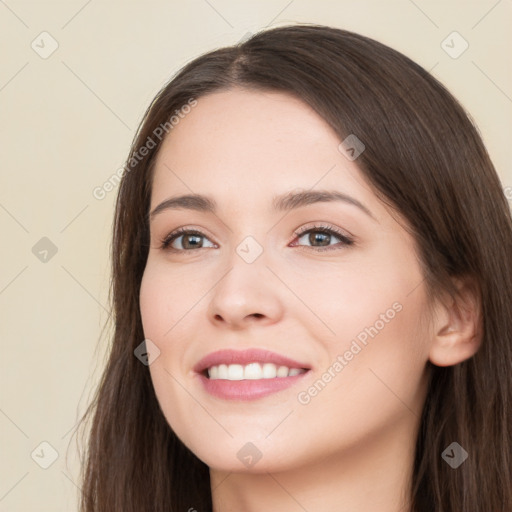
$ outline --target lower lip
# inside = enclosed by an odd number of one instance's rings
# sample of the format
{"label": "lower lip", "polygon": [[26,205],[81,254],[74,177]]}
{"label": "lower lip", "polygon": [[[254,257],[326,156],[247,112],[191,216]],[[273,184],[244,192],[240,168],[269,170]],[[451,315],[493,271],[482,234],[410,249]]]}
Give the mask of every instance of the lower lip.
{"label": "lower lip", "polygon": [[309,371],[303,373],[295,376],[287,377],[264,379],[244,380],[234,381],[223,379],[218,379],[212,380],[199,373],[198,375],[206,391],[215,397],[227,400],[248,401],[265,397],[291,387],[303,378]]}

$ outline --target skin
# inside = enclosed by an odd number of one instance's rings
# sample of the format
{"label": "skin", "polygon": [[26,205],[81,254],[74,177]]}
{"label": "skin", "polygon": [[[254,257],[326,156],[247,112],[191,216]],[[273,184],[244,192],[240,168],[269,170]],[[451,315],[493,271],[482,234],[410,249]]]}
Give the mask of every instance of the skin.
{"label": "skin", "polygon": [[[446,367],[472,356],[478,348],[476,299],[465,281],[457,282],[464,302],[445,299],[429,305],[415,241],[404,228],[404,222],[378,199],[356,165],[337,150],[341,139],[308,105],[284,93],[232,89],[199,97],[197,106],[175,126],[162,145],[156,161],[150,211],[167,198],[190,193],[209,195],[219,204],[216,214],[185,209],[164,210],[151,220],[151,246],[140,290],[140,305],[145,336],[158,346],[160,354],[149,368],[156,395],[168,423],[188,448],[210,467],[214,511],[309,511],[316,510],[396,512],[410,510],[407,501],[419,420],[427,389],[427,360]],[[206,354],[221,349],[264,348],[309,364],[312,369],[297,386],[254,401],[234,402],[213,397],[205,391],[192,367]],[[269,205],[273,195],[312,189],[338,190],[360,201],[372,214],[343,202],[319,202],[286,212],[272,212]],[[354,357],[337,373],[332,364],[349,349],[353,340],[397,303],[402,307]],[[344,246],[336,236],[327,239],[328,248],[294,232],[317,223],[329,224],[352,236],[354,244]],[[204,232],[201,249],[186,249],[184,236],[174,241],[175,253],[161,248],[161,240],[181,226]],[[249,264],[235,250],[248,235],[255,239],[264,252]],[[306,405],[297,398],[320,378],[331,367],[331,380]],[[263,454],[257,463],[247,468],[236,454],[249,441]]]}

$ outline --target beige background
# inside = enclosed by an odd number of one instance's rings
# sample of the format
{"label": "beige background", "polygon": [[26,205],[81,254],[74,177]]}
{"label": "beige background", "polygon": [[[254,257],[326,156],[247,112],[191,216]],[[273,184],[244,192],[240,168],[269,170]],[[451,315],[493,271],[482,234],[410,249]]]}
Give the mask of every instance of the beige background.
{"label": "beige background", "polygon": [[[139,120],[153,96],[177,69],[202,52],[240,40],[246,34],[266,26],[300,21],[329,24],[371,36],[405,53],[439,78],[457,96],[476,121],[505,187],[512,187],[511,152],[512,97],[510,64],[512,0],[451,1],[401,0],[333,1],[292,0],[239,2],[234,0],[130,1],[44,1],[0,0],[0,42],[1,46],[0,87],[2,157],[0,199],[0,222],[2,233],[2,263],[0,269],[0,305],[1,367],[0,428],[2,444],[0,479],[0,511],[47,512],[76,511],[78,472],[72,429],[88,401],[90,390],[101,373],[106,336],[99,343],[101,326],[106,322],[110,234],[116,190],[101,200],[93,198],[92,189],[101,185],[122,165]],[[456,30],[470,46],[457,58],[449,57],[441,43]],[[57,247],[57,254],[45,254],[45,236]],[[51,462],[52,449],[41,442],[49,443],[59,456],[46,470],[39,465]],[[463,40],[450,38],[451,52],[462,49]],[[47,55],[54,41],[59,43],[55,53]]]}

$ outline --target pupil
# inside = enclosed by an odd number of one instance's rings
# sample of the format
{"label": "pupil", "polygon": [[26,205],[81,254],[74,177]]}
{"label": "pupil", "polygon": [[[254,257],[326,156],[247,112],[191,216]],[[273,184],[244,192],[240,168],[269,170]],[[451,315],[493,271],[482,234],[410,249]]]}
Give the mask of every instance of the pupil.
{"label": "pupil", "polygon": [[[185,243],[182,245],[187,248],[195,248],[200,247],[203,245],[200,243],[198,243],[198,239],[200,242],[201,237],[197,235],[187,235],[184,239]],[[196,241],[191,244],[190,243],[190,239],[194,239]]]}
{"label": "pupil", "polygon": [[[326,243],[321,243],[321,245],[329,245],[330,239],[330,235],[325,233],[310,233],[309,240],[312,245],[314,245],[314,242],[318,241],[319,242],[324,242]],[[322,239],[323,236],[323,241]]]}

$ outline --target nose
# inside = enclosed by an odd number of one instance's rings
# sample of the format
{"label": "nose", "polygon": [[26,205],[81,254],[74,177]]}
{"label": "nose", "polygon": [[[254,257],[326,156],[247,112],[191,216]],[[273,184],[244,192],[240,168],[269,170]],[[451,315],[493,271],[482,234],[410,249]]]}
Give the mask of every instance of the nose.
{"label": "nose", "polygon": [[242,329],[252,324],[263,325],[269,325],[279,321],[283,314],[282,286],[278,286],[279,282],[265,264],[261,257],[253,263],[247,263],[236,255],[231,262],[230,268],[213,288],[208,309],[209,320],[217,327],[222,327],[234,329]]}

